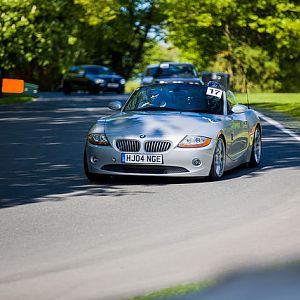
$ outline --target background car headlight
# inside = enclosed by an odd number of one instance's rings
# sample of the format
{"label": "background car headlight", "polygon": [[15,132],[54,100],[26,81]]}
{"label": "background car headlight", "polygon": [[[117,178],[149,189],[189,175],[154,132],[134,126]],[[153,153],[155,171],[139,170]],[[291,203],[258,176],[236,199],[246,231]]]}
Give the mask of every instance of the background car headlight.
{"label": "background car headlight", "polygon": [[126,80],[125,79],[121,79],[120,82],[120,84],[124,85],[126,82]]}
{"label": "background car headlight", "polygon": [[92,133],[88,135],[88,139],[89,143],[96,145],[106,146],[110,145],[110,144],[105,134],[101,133]]}
{"label": "background car headlight", "polygon": [[98,84],[104,83],[105,81],[106,80],[102,79],[98,78],[100,79],[95,79],[95,83]]}
{"label": "background car headlight", "polygon": [[209,145],[211,141],[211,138],[206,137],[202,136],[188,135],[178,144],[178,147],[183,148],[197,148],[204,147]]}

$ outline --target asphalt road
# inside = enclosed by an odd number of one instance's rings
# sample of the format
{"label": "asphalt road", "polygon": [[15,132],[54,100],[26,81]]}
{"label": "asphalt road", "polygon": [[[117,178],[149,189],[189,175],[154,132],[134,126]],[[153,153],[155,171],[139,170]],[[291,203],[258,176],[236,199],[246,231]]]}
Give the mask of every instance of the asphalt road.
{"label": "asphalt road", "polygon": [[227,272],[258,268],[300,258],[300,143],[272,126],[263,123],[263,159],[260,169],[240,168],[225,174],[222,181],[136,178],[129,177],[113,179],[103,183],[91,184],[83,175],[82,158],[86,132],[98,117],[112,113],[105,107],[111,99],[123,99],[125,96],[105,95],[94,96],[80,95],[44,94],[37,102],[0,108],[0,299],[118,299],[181,283],[217,277]]}

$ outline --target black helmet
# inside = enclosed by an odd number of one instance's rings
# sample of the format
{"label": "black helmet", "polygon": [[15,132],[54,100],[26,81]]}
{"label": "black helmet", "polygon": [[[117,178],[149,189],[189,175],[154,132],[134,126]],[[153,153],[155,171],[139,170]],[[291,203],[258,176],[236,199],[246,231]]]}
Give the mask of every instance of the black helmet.
{"label": "black helmet", "polygon": [[207,84],[208,87],[216,88],[219,89],[224,90],[224,88],[219,82],[215,81],[209,81]]}

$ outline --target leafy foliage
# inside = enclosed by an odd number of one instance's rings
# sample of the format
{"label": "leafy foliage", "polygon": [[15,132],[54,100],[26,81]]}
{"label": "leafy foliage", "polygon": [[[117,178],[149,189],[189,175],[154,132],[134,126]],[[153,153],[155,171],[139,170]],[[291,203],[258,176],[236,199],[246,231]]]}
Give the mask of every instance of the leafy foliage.
{"label": "leafy foliage", "polygon": [[285,87],[284,80],[288,80],[292,76],[300,77],[299,67],[294,64],[299,61],[300,21],[298,17],[300,8],[296,1],[276,0],[255,0],[251,1],[237,0],[207,0],[203,1],[173,0],[165,0],[170,6],[168,22],[169,37],[174,44],[182,49],[184,55],[202,69],[208,68],[210,70],[227,72],[232,76],[235,89],[243,91],[247,79],[252,87],[260,89],[278,90]]}
{"label": "leafy foliage", "polygon": [[[17,0],[0,0],[1,13],[0,28],[0,41],[2,46],[0,49],[0,65],[5,70],[11,70],[14,76],[24,78],[29,81],[40,84],[42,88],[49,87],[49,80],[54,79],[53,75],[58,75],[63,67],[76,57],[80,55],[81,51],[77,36],[80,29],[78,25],[72,16],[76,14],[77,7],[73,5],[71,0],[48,1],[42,0],[29,0],[25,2]],[[68,10],[68,15],[64,12]]]}
{"label": "leafy foliage", "polygon": [[[227,72],[231,75],[234,88],[241,91],[245,90],[246,80],[252,89],[300,91],[300,21],[298,17],[300,10],[298,1],[278,0],[204,0],[200,1],[186,0],[60,0],[53,1],[41,0],[0,0],[0,66],[6,74],[39,84],[41,89],[53,89],[58,86],[62,73],[70,66],[76,64],[98,64],[107,65],[127,78],[140,72],[147,64],[165,60],[183,60],[195,63],[199,71],[206,70]],[[159,44],[161,39],[167,39],[167,44],[175,45],[169,49]]]}
{"label": "leafy foliage", "polygon": [[178,48],[171,45],[166,45],[156,41],[148,41],[145,45],[145,50],[144,55],[142,61],[138,64],[136,66],[134,70],[134,75],[137,74],[143,73],[148,65],[151,64],[158,64],[162,62],[179,61],[183,61],[184,59],[181,54],[179,49]]}
{"label": "leafy foliage", "polygon": [[136,64],[141,61],[144,53],[144,46],[150,35],[154,38],[160,30],[159,24],[163,19],[160,12],[158,0],[147,1],[143,0],[101,0],[96,2],[91,0],[59,0],[55,1],[39,0],[29,0],[25,2],[21,0],[0,0],[0,33],[0,41],[2,46],[0,50],[0,65],[7,75],[8,70],[11,76],[24,78],[28,81],[40,84],[40,89],[49,89],[57,87],[61,74],[71,65],[93,63],[109,65],[116,71],[129,78]]}
{"label": "leafy foliage", "polygon": [[160,26],[164,19],[164,15],[160,7],[160,0],[154,0],[149,1],[145,0],[137,0],[127,1],[121,0],[114,6],[118,8],[117,17],[107,22],[98,24],[91,29],[91,35],[94,37],[88,41],[92,50],[91,57],[93,62],[97,63],[110,65],[113,69],[127,78],[131,76],[135,68],[142,60],[145,52],[147,41],[155,38],[160,35]]}

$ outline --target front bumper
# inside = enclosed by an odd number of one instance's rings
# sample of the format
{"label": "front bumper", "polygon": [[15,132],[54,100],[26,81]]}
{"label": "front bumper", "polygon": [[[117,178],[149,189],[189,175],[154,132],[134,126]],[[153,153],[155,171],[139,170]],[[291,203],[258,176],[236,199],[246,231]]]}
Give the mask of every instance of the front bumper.
{"label": "front bumper", "polygon": [[115,83],[114,82],[115,86],[110,86],[108,82],[103,83],[95,84],[95,85],[99,90],[100,91],[106,92],[113,91],[124,91],[125,89],[125,85],[120,83]]}
{"label": "front bumper", "polygon": [[[153,153],[139,152],[134,154],[163,154],[163,164],[154,164],[149,165],[145,164],[125,164],[121,162],[121,152],[110,146],[99,146],[93,145],[87,142],[86,147],[86,156],[89,172],[93,173],[109,175],[159,176],[172,177],[204,177],[209,175],[211,167],[216,140],[212,140],[209,146],[201,148],[174,148],[162,153]],[[191,162],[196,158],[202,162],[199,166],[196,166]]]}

